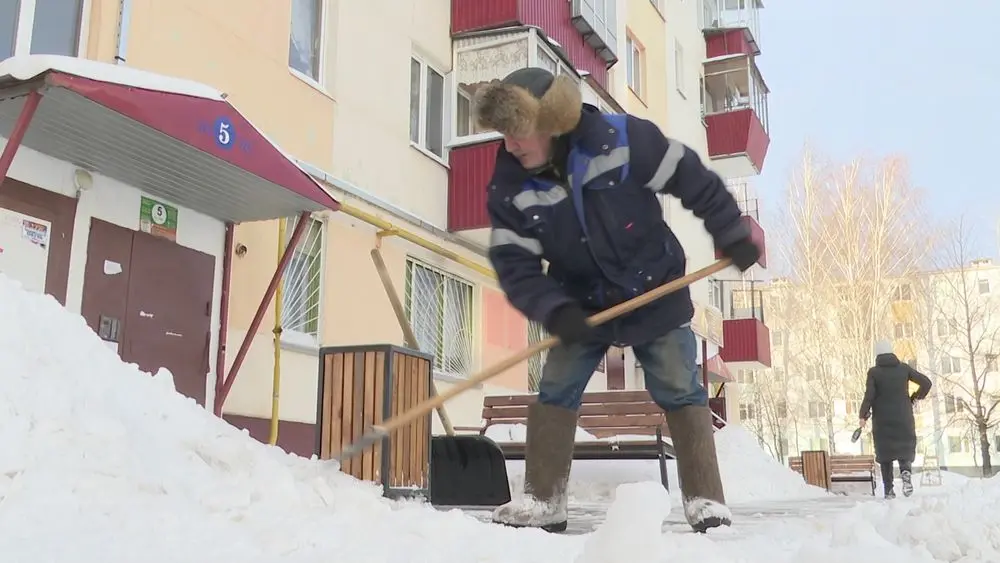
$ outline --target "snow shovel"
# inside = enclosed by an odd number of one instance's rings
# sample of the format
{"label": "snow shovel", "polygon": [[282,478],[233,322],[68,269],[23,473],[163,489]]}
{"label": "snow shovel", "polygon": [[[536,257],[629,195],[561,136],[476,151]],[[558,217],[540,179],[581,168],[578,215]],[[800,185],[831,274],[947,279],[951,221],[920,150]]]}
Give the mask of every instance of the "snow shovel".
{"label": "snow shovel", "polygon": [[[448,505],[485,505],[481,499],[491,499],[490,505],[502,504],[510,500],[509,483],[506,477],[505,462],[501,453],[495,461],[490,460],[488,473],[483,471],[488,467],[485,463],[468,463],[469,459],[462,459],[460,454],[471,435],[441,437],[431,457],[440,464],[431,470],[432,497],[449,498]],[[471,389],[542,352],[554,347],[559,341],[557,337],[551,336],[534,344],[496,364],[485,369],[456,384],[445,392],[429,398],[405,412],[372,427],[354,443],[346,446],[334,457],[340,462],[352,458],[389,437],[392,432],[413,422],[460,394]],[[593,327],[635,310],[673,292],[720,271],[731,265],[731,260],[726,257],[708,266],[592,316],[588,320]],[[437,481],[432,474],[443,471],[447,474],[463,476],[461,482],[470,484],[468,499],[459,499],[458,491],[433,492],[433,484]],[[455,463],[455,469],[445,469],[442,464]]]}
{"label": "snow shovel", "polygon": [[[495,506],[509,501],[510,495],[505,459],[499,446],[492,439],[476,434],[456,436],[452,423],[442,403],[435,408],[446,434],[445,436],[432,436],[430,452],[430,503],[437,506]],[[371,257],[404,336],[405,345],[413,349],[419,349],[419,344],[405,313],[403,305],[395,288],[379,249],[374,247],[371,251]],[[435,398],[438,394],[432,377],[431,394]]]}

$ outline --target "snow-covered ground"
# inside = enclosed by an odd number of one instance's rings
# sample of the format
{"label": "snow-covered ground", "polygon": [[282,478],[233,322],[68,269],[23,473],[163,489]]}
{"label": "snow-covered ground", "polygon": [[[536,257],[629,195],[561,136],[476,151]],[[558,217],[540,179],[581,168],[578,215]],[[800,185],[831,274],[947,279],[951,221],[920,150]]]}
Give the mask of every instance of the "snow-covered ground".
{"label": "snow-covered ground", "polygon": [[397,503],[380,498],[378,489],[341,474],[333,464],[297,458],[260,444],[170,390],[168,374],[153,378],[122,362],[88,329],[81,317],[69,314],[52,298],[27,294],[0,273],[0,381],[0,561],[16,563],[103,563],[294,562],[397,563],[534,562],[544,563],[699,562],[915,563],[941,561],[967,563],[1000,562],[1000,481],[973,480],[908,499],[854,503],[844,497],[802,499],[777,468],[767,469],[777,480],[738,489],[732,477],[765,461],[740,452],[746,437],[720,435],[720,454],[731,494],[764,506],[763,496],[778,495],[785,506],[826,507],[810,513],[756,518],[738,512],[734,527],[701,535],[678,532],[660,533],[662,520],[676,517],[677,501],[652,479],[619,486],[602,526],[591,534],[572,536],[492,526],[458,510],[443,512],[415,502]]}

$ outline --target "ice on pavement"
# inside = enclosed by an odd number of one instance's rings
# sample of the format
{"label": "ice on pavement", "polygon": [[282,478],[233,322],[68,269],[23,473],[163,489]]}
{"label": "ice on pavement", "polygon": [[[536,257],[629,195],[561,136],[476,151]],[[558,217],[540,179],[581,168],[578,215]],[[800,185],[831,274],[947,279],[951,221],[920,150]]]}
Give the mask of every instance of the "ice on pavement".
{"label": "ice on pavement", "polygon": [[603,528],[589,535],[570,536],[492,526],[458,511],[441,512],[416,502],[398,503],[382,499],[377,488],[341,474],[332,464],[294,457],[257,442],[168,388],[164,373],[155,379],[120,361],[77,316],[66,312],[53,298],[29,294],[0,273],[0,359],[0,560],[21,563],[136,563],[267,562],[380,563],[551,562],[612,563],[616,561],[726,563],[743,562],[878,563],[947,561],[965,563],[1000,561],[1000,488],[996,480],[973,480],[953,491],[887,502],[875,501],[810,517],[735,522],[734,528],[699,535],[687,533],[654,534],[669,506],[654,484],[642,483],[622,487]]}

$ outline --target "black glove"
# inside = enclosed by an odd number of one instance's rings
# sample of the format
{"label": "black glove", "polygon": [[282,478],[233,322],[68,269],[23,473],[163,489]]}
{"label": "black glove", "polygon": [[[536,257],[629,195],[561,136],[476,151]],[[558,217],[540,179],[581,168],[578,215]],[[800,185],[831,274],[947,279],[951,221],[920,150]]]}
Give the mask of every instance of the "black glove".
{"label": "black glove", "polygon": [[730,244],[722,249],[722,254],[726,257],[731,259],[733,263],[741,272],[745,271],[755,264],[759,259],[761,255],[761,249],[748,237]]}
{"label": "black glove", "polygon": [[577,304],[568,304],[560,307],[551,313],[545,327],[548,332],[556,336],[565,344],[571,344],[585,340],[592,335],[593,329],[587,322],[587,315]]}

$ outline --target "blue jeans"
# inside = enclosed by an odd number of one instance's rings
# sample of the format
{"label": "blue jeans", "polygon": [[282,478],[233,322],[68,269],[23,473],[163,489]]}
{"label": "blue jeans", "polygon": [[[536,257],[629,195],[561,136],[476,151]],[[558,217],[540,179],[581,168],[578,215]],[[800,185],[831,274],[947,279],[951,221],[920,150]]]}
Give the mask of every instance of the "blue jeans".
{"label": "blue jeans", "polygon": [[[650,342],[631,347],[644,371],[646,387],[655,403],[668,412],[687,406],[706,406],[708,397],[706,389],[702,386],[697,361],[696,338],[690,326],[686,325],[671,331],[665,335]],[[577,343],[566,346],[559,344],[550,351],[545,362],[539,387],[538,399],[541,403],[575,410],[579,408],[584,391],[594,371],[609,348],[607,344],[593,343]]]}

